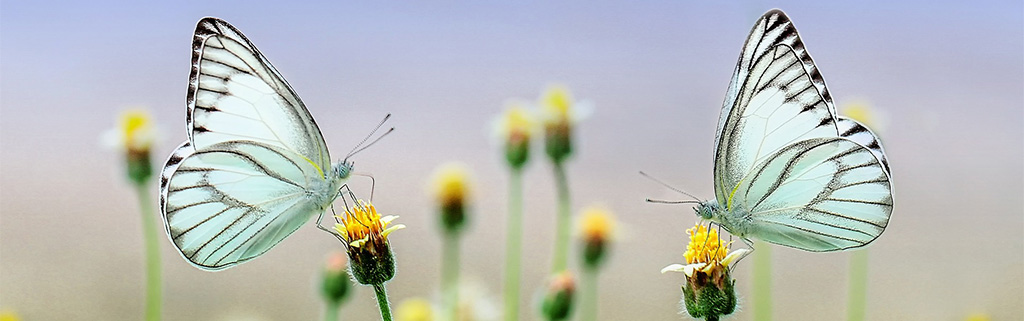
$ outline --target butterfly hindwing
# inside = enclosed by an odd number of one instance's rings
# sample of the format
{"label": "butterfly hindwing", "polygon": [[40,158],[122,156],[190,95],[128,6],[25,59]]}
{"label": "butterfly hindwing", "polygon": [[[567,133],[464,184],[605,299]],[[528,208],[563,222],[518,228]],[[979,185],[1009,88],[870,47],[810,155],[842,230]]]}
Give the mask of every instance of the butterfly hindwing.
{"label": "butterfly hindwing", "polygon": [[306,195],[309,177],[317,177],[317,170],[299,155],[275,146],[254,142],[236,141],[216,144],[196,151],[187,143],[178,148],[169,160],[163,175],[161,190],[161,204],[169,237],[185,258],[200,268],[218,270],[249,260],[265,252],[306,222],[312,214],[323,210],[319,205]]}
{"label": "butterfly hindwing", "polygon": [[735,197],[736,206],[749,211],[752,227],[750,235],[766,241],[811,251],[830,251],[863,246],[878,237],[886,226],[892,209],[891,186],[885,169],[869,149],[845,138],[814,138],[792,144],[781,150],[755,169],[748,183],[742,184]]}
{"label": "butterfly hindwing", "polygon": [[221,142],[236,140],[253,141],[284,148],[305,157],[325,171],[331,167],[329,154],[321,132],[305,106],[280,74],[249,40],[227,22],[214,18],[204,18],[198,24],[194,35],[192,66],[189,81],[187,129],[192,145],[198,149]]}

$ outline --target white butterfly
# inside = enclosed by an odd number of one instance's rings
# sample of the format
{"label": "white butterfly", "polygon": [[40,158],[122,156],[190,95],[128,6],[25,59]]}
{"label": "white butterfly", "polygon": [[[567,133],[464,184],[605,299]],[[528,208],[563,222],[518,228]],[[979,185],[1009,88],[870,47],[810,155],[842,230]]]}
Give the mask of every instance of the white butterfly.
{"label": "white butterfly", "polygon": [[344,160],[332,164],[325,141],[317,125],[299,98],[275,68],[240,31],[224,21],[214,18],[204,18],[198,22],[193,41],[192,65],[187,100],[187,140],[172,153],[162,171],[161,184],[161,209],[168,235],[183,257],[201,269],[220,270],[251,260],[267,251],[296,230],[315,214],[322,214],[335,199],[353,169],[353,163]]}
{"label": "white butterfly", "polygon": [[892,188],[888,162],[876,136],[864,126],[853,120],[838,116],[825,84],[790,20],[781,10],[767,11],[756,23],[743,47],[723,107],[717,132],[714,171],[716,201],[701,202],[695,210],[699,216],[718,223],[728,231],[748,242],[752,238],[809,251],[832,251],[861,247],[875,240],[887,226],[893,205]]}

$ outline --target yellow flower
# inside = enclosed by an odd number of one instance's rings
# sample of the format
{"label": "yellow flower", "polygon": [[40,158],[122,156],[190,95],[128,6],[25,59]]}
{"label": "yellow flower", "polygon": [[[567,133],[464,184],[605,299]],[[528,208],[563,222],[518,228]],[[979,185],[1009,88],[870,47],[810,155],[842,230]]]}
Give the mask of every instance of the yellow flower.
{"label": "yellow flower", "polygon": [[430,321],[434,319],[434,308],[428,300],[420,298],[411,298],[403,301],[396,307],[396,321]]}
{"label": "yellow flower", "polygon": [[148,152],[155,140],[156,136],[156,132],[152,117],[150,113],[143,109],[131,109],[123,111],[118,117],[117,132],[117,142],[118,146],[126,151],[144,152]]}
{"label": "yellow flower", "polygon": [[358,200],[355,206],[345,211],[344,216],[336,216],[340,223],[335,224],[335,229],[345,242],[349,258],[351,262],[350,269],[354,278],[362,284],[369,285],[380,285],[394,277],[395,269],[394,260],[387,237],[391,233],[406,226],[400,224],[388,226],[397,216],[381,216],[372,204]]}
{"label": "yellow flower", "polygon": [[993,319],[987,314],[981,313],[980,313],[975,313],[970,315],[964,320],[969,321],[989,321]]}
{"label": "yellow flower", "polygon": [[586,108],[582,108],[578,105],[584,105],[576,102],[567,88],[561,85],[551,85],[542,94],[539,102],[543,116],[545,135],[545,149],[549,157],[558,164],[572,153],[572,133],[574,124],[582,119]]}
{"label": "yellow flower", "polygon": [[441,217],[442,225],[446,232],[456,232],[463,226],[466,220],[467,199],[469,198],[469,176],[468,171],[465,166],[459,163],[449,163],[441,166],[435,172],[433,181],[435,197],[438,201]]}
{"label": "yellow flower", "polygon": [[747,249],[740,249],[729,253],[729,243],[723,243],[717,231],[713,229],[709,230],[698,222],[693,228],[687,230],[690,238],[684,257],[688,264],[673,264],[662,269],[662,273],[672,271],[684,273],[687,283],[682,287],[684,304],[688,313],[695,318],[714,317],[731,314],[736,308],[735,281],[730,277],[730,266],[751,251]]}
{"label": "yellow flower", "polygon": [[20,319],[18,315],[15,312],[11,311],[0,311],[0,321],[19,321]]}
{"label": "yellow flower", "polygon": [[840,114],[846,117],[854,120],[871,129],[873,132],[878,133],[884,130],[884,115],[883,115],[869,104],[862,101],[844,104],[840,109]]}
{"label": "yellow flower", "polygon": [[518,101],[511,101],[506,103],[506,108],[500,118],[496,121],[494,126],[496,135],[501,139],[505,146],[505,155],[506,159],[513,168],[520,168],[525,164],[529,157],[529,151],[530,141],[536,129],[535,118],[531,113],[527,107],[529,103]]}
{"label": "yellow flower", "polygon": [[615,222],[610,211],[604,208],[598,207],[591,207],[584,210],[580,224],[580,234],[584,248],[583,252],[584,266],[591,269],[596,268],[605,256],[607,249],[607,245],[612,237],[615,229]]}
{"label": "yellow flower", "polygon": [[130,180],[140,185],[145,183],[152,177],[153,169],[150,163],[150,154],[151,148],[156,138],[156,129],[152,117],[148,111],[141,109],[130,109],[122,112],[118,117],[116,127],[104,133],[102,137],[104,144],[114,148],[125,153],[125,158],[127,162],[127,174]]}

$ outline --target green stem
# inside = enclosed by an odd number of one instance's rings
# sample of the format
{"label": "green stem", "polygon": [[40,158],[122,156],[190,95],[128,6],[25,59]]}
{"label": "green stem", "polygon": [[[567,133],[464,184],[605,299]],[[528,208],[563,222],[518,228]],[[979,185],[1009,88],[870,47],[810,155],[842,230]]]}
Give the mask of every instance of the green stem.
{"label": "green stem", "polygon": [[443,320],[456,320],[456,310],[458,302],[458,277],[460,257],[459,248],[459,236],[454,232],[445,233],[443,238],[442,263],[442,267],[441,284],[443,296]]}
{"label": "green stem", "polygon": [[392,321],[390,306],[388,298],[385,287],[383,283],[371,285],[375,291],[376,296],[378,305],[380,309],[382,320],[387,321]]}
{"label": "green stem", "polygon": [[554,167],[555,177],[557,186],[558,206],[558,212],[556,220],[556,237],[552,273],[558,273],[567,269],[567,259],[569,248],[570,216],[570,199],[568,183],[563,162],[555,162]]}
{"label": "green stem", "polygon": [[520,278],[521,260],[522,218],[522,208],[523,204],[522,193],[522,173],[520,169],[513,167],[510,177],[506,249],[504,290],[505,310],[504,316],[506,321],[519,321]]}
{"label": "green stem", "polygon": [[866,311],[867,289],[868,267],[868,253],[867,248],[853,252],[850,259],[849,294],[847,311],[848,315],[848,320],[855,321],[865,320]]}
{"label": "green stem", "polygon": [[337,321],[339,316],[340,304],[332,302],[327,302],[324,320],[327,321]]}
{"label": "green stem", "polygon": [[582,276],[583,280],[584,291],[581,304],[582,310],[581,321],[592,321],[597,320],[598,300],[598,270],[595,268],[585,268]]}
{"label": "green stem", "polygon": [[762,241],[756,241],[754,245],[757,250],[754,254],[753,263],[753,307],[754,320],[759,321],[770,321],[772,317],[771,284],[771,245]]}
{"label": "green stem", "polygon": [[157,223],[155,219],[156,215],[154,211],[155,206],[152,200],[146,184],[140,183],[135,185],[135,187],[142,217],[142,225],[145,248],[146,262],[146,282],[147,290],[146,299],[145,320],[150,321],[156,321],[161,319],[161,304],[162,300],[160,254],[160,249],[158,241]]}

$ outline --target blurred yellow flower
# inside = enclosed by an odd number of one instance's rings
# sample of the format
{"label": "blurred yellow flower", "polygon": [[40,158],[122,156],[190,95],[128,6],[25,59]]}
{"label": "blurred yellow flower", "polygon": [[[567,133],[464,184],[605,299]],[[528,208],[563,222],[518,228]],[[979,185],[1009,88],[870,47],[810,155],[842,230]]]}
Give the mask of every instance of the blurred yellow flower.
{"label": "blurred yellow flower", "polygon": [[495,122],[494,127],[496,135],[504,145],[505,157],[510,166],[517,169],[521,168],[529,159],[530,141],[536,129],[536,124],[535,117],[527,107],[529,103],[521,101],[511,101],[506,103],[506,107],[503,113]]}
{"label": "blurred yellow flower", "polygon": [[0,311],[0,321],[19,321],[20,319],[19,317],[15,312],[7,310],[3,310],[5,311]]}
{"label": "blurred yellow flower", "polygon": [[966,321],[989,321],[993,319],[987,314],[983,313],[982,313],[975,313],[970,315],[965,318]]}
{"label": "blurred yellow flower", "polygon": [[118,147],[130,152],[148,152],[156,138],[156,128],[151,114],[146,109],[130,109],[122,112],[118,117],[115,140]]}
{"label": "blurred yellow flower", "polygon": [[466,221],[466,214],[469,195],[469,173],[465,166],[460,163],[453,163],[442,164],[435,172],[433,180],[433,190],[439,206],[442,225],[446,233],[450,233],[459,231]]}
{"label": "blurred yellow flower", "polygon": [[556,163],[560,163],[572,153],[572,134],[575,123],[582,119],[586,108],[582,108],[580,103],[576,102],[567,88],[562,85],[550,85],[545,90],[539,100],[545,131],[545,149],[549,157]]}
{"label": "blurred yellow flower", "polygon": [[885,130],[885,118],[880,111],[872,107],[869,103],[861,101],[857,101],[842,105],[839,109],[839,114],[846,117],[854,120],[862,124],[875,133],[879,133]]}
{"label": "blurred yellow flower", "polygon": [[396,307],[396,321],[432,321],[434,317],[433,307],[428,300],[416,297],[404,300]]}
{"label": "blurred yellow flower", "polygon": [[601,207],[593,206],[584,210],[579,224],[579,231],[583,246],[583,258],[584,266],[590,269],[597,268],[606,255],[609,242],[613,238],[613,234],[615,230],[615,222],[610,211]]}

